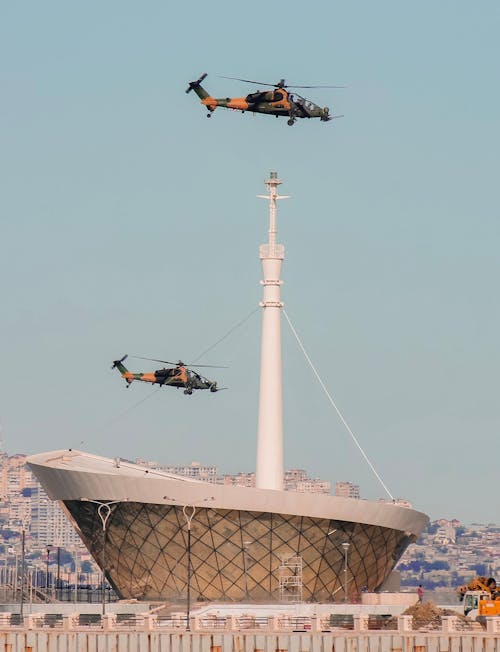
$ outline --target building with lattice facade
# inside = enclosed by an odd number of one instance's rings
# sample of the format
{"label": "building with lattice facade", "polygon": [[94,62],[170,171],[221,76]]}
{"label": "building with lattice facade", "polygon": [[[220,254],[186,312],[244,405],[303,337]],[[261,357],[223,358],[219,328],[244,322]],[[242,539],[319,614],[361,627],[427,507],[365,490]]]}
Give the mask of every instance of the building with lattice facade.
{"label": "building with lattice facade", "polygon": [[408,545],[416,539],[429,520],[423,513],[395,505],[324,495],[258,489],[201,482],[132,464],[75,451],[58,451],[30,457],[28,462],[50,497],[60,501],[95,560],[102,565],[103,533],[97,509],[102,502],[110,502],[110,516],[107,524],[104,565],[107,578],[121,597],[149,600],[177,600],[187,597],[187,526],[182,507],[195,507],[191,528],[191,595],[193,600],[258,600],[280,599],[280,567],[284,558],[295,556],[302,559],[302,596],[303,600],[326,601],[341,595],[344,585],[344,543],[349,543],[348,566],[349,594],[359,593],[364,585],[374,590],[381,586]]}
{"label": "building with lattice facade", "polygon": [[[286,598],[286,593],[307,601],[329,601],[342,590],[358,594],[364,586],[374,590],[381,587],[409,543],[414,542],[429,520],[425,514],[395,505],[300,491],[308,480],[303,470],[294,470],[288,478],[284,475],[281,343],[281,269],[286,250],[277,237],[277,201],[288,197],[277,193],[282,181],[273,171],[265,182],[267,194],[259,196],[269,201],[268,242],[258,247],[262,268],[262,328],[255,487],[200,481],[201,468],[190,466],[188,477],[173,470],[161,470],[70,450],[33,455],[28,462],[50,497],[61,502],[95,560],[101,565],[110,583],[121,597],[148,600],[176,600],[190,596],[192,600],[264,600]],[[284,491],[286,484],[295,486],[293,491]],[[106,528],[101,527],[106,511]]]}

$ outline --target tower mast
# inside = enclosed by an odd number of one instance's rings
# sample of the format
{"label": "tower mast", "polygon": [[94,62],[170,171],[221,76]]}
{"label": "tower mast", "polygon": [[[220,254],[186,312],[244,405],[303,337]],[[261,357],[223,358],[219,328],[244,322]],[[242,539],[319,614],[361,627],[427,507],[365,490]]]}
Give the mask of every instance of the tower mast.
{"label": "tower mast", "polygon": [[269,200],[269,222],[268,243],[260,246],[260,256],[263,272],[263,297],[260,303],[262,310],[262,333],[257,455],[256,474],[256,488],[283,490],[283,436],[282,391],[281,334],[280,322],[282,305],[280,298],[280,273],[285,251],[283,245],[277,243],[277,200],[287,198],[278,194],[278,186],[283,182],[278,179],[277,172],[270,172],[270,178],[265,181],[269,194],[258,196]]}

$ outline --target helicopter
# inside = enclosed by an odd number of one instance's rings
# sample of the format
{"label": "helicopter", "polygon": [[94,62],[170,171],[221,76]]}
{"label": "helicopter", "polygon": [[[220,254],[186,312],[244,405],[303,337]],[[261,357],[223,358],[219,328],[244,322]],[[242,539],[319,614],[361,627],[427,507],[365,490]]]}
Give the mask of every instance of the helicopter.
{"label": "helicopter", "polygon": [[193,90],[200,99],[202,104],[208,109],[207,117],[210,117],[217,107],[221,107],[236,110],[273,115],[277,117],[288,117],[287,125],[293,126],[298,118],[318,118],[322,121],[326,122],[342,116],[331,116],[328,107],[322,108],[313,102],[295,93],[290,93],[287,88],[345,88],[341,86],[289,86],[282,78],[278,83],[273,84],[231,77],[222,77],[226,79],[230,79],[260,85],[271,86],[273,90],[256,91],[243,97],[235,98],[214,98],[202,87],[201,82],[207,77],[207,73],[203,73],[198,80],[189,82],[186,94]]}
{"label": "helicopter", "polygon": [[[226,388],[219,388],[216,381],[209,380],[190,368],[180,360],[176,363],[167,361],[137,356],[131,356],[140,359],[174,365],[174,367],[161,369],[150,372],[142,373],[144,372],[135,373],[128,370],[123,364],[128,356],[127,354],[120,359],[113,362],[111,369],[117,368],[121,375],[126,380],[126,388],[130,387],[131,383],[135,380],[163,386],[171,386],[179,388],[184,388],[184,394],[191,395],[194,390],[198,390],[207,389],[211,392],[216,392]],[[212,367],[215,365],[193,365],[199,367]]]}

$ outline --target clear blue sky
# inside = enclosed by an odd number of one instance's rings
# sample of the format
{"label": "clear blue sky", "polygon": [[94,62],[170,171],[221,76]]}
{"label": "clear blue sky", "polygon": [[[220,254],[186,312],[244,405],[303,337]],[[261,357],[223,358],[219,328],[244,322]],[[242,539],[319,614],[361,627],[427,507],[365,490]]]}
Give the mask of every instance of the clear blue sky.
{"label": "clear blue sky", "polygon": [[[224,471],[254,470],[260,321],[258,313],[202,360],[231,367],[215,372],[228,391],[185,398],[180,391],[162,390],[126,413],[152,390],[143,384],[127,389],[109,363],[125,353],[171,359],[196,357],[251,311],[260,300],[258,245],[267,239],[267,204],[256,198],[270,170],[277,170],[291,199],[279,207],[279,238],[286,246],[283,293],[286,309],[321,375],[393,495],[405,497],[431,516],[498,523],[499,391],[499,117],[500,6],[493,1],[265,2],[46,2],[1,3],[0,8],[0,212],[1,228],[0,413],[5,451],[13,455],[73,446],[108,456],[142,457],[170,463],[214,462]],[[376,498],[384,494],[334,414],[283,322],[286,464],[326,479],[359,482],[363,497]],[[207,71],[206,87],[216,96],[243,95],[258,87],[217,78],[226,75],[269,81],[347,85],[346,90],[310,90],[310,98],[346,116],[330,123],[300,121],[291,129],[284,120],[220,110],[209,120],[186,84]]]}

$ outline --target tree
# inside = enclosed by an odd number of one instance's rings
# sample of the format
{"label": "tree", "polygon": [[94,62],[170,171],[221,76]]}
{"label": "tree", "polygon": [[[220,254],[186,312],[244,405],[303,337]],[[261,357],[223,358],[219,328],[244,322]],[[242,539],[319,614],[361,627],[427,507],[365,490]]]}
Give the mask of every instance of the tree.
{"label": "tree", "polygon": [[84,573],[91,573],[95,570],[94,569],[91,563],[87,560],[83,561],[81,568],[83,574]]}
{"label": "tree", "polygon": [[483,563],[479,563],[477,564],[476,564],[471,567],[478,576],[486,576],[488,573],[488,568],[487,564]]}
{"label": "tree", "polygon": [[0,536],[7,541],[13,538],[19,538],[19,532],[7,529],[0,529]]}

